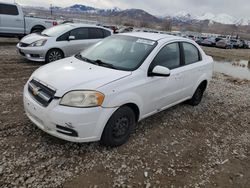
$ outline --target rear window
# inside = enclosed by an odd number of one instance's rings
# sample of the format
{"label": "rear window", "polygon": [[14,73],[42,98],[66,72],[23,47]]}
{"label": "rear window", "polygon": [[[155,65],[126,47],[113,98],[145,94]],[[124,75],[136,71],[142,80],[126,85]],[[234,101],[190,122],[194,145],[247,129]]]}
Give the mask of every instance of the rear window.
{"label": "rear window", "polygon": [[11,15],[19,15],[17,7],[14,5],[0,4],[0,14]]}
{"label": "rear window", "polygon": [[104,34],[104,38],[105,37],[111,36],[111,31],[109,31],[105,29],[103,29]]}

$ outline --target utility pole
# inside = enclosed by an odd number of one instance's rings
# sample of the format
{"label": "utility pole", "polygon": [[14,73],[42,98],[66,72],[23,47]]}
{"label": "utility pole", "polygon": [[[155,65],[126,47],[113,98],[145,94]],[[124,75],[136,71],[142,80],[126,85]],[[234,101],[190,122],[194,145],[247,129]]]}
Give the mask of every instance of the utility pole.
{"label": "utility pole", "polygon": [[52,11],[52,4],[50,4],[50,8],[51,14],[51,17],[53,12]]}

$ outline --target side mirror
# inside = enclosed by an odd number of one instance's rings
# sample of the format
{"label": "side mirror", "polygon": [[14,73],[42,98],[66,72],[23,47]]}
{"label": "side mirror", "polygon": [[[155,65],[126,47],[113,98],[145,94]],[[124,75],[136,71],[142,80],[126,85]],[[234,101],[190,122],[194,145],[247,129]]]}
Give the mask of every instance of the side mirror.
{"label": "side mirror", "polygon": [[170,76],[170,71],[171,73],[170,69],[167,68],[162,66],[155,66],[153,70],[151,71],[153,72],[149,72],[149,76],[155,76],[166,77]]}
{"label": "side mirror", "polygon": [[75,40],[75,36],[69,36],[68,40],[70,41],[71,40]]}

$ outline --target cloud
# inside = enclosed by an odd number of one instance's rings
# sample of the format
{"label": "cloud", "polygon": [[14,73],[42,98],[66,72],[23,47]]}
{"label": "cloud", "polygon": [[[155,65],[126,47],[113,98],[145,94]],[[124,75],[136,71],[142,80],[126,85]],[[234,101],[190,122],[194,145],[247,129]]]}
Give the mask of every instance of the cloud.
{"label": "cloud", "polygon": [[[118,7],[123,9],[132,8],[136,8],[143,9],[155,15],[161,15],[172,14],[183,10],[191,13],[200,15],[207,12],[210,12],[214,14],[225,13],[237,17],[250,18],[250,10],[249,12],[250,0],[236,0],[238,1],[232,0],[198,0],[75,0],[71,1],[65,0],[45,0],[41,1],[33,0],[17,0],[15,1],[21,4],[30,5],[44,6],[48,7],[51,3],[56,6],[69,6],[73,4],[82,4],[95,7],[102,8],[107,8]],[[12,2],[15,0],[0,0],[6,2]]]}

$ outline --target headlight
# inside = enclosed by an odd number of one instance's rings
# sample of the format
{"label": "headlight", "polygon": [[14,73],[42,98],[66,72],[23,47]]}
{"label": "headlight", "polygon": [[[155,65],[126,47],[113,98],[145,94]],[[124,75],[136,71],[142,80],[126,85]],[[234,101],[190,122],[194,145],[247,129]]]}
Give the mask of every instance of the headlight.
{"label": "headlight", "polygon": [[103,102],[104,98],[104,94],[101,93],[96,91],[72,91],[70,92],[65,94],[62,99],[60,103],[60,105],[75,107],[94,107],[101,106]]}
{"label": "headlight", "polygon": [[32,47],[37,47],[44,46],[47,41],[46,39],[41,39],[43,40],[39,40],[35,42],[34,42],[28,46]]}

